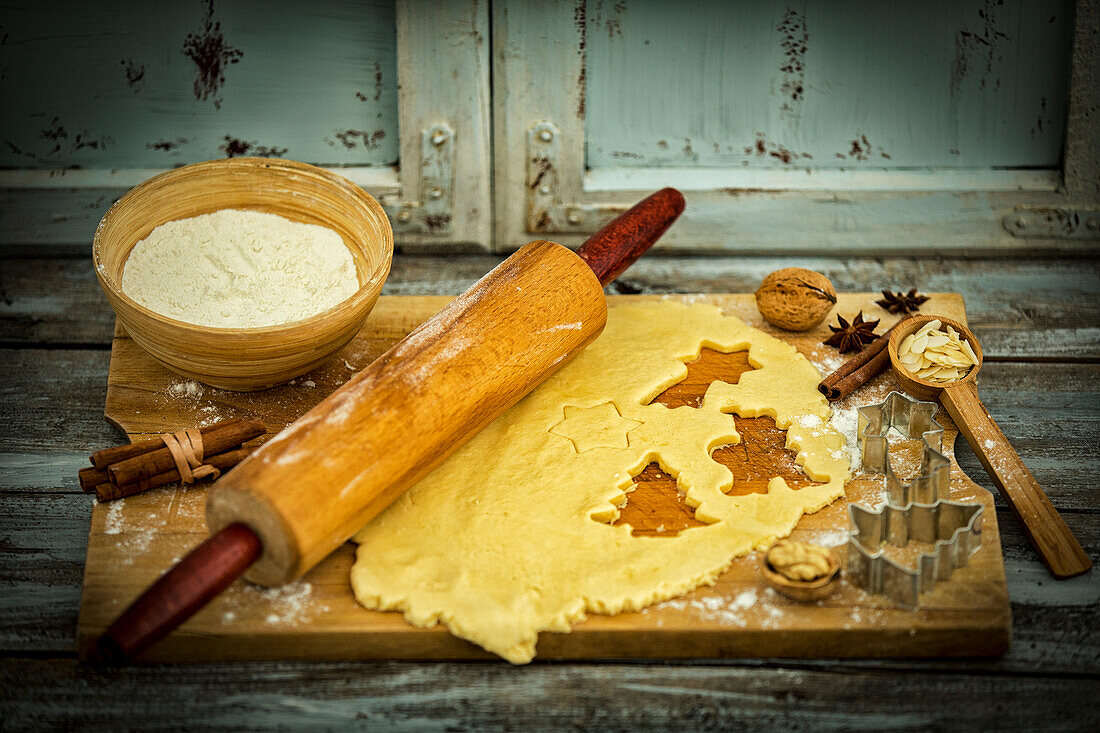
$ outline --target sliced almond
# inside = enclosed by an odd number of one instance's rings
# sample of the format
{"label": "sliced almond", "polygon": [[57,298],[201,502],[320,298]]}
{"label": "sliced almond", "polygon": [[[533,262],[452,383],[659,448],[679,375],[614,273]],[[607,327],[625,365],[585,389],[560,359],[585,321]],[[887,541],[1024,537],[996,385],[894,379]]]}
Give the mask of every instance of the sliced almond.
{"label": "sliced almond", "polygon": [[899,361],[904,368],[919,378],[934,382],[950,382],[965,376],[978,362],[975,352],[969,343],[950,325],[944,326],[940,320],[931,320],[917,331],[904,339],[899,346]]}

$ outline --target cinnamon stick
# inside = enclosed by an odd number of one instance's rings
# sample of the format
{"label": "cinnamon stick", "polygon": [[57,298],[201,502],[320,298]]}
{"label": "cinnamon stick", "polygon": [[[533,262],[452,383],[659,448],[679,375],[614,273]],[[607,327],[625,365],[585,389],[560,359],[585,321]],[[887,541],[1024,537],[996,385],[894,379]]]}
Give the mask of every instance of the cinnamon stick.
{"label": "cinnamon stick", "polygon": [[[166,446],[154,451],[133,457],[111,465],[108,469],[110,482],[118,486],[132,484],[172,470],[176,467],[175,460]],[[230,421],[212,426],[209,431],[203,434],[204,452],[208,455],[217,455],[261,435],[265,432],[264,424],[258,419],[238,421]]]}
{"label": "cinnamon stick", "polygon": [[81,488],[84,493],[94,493],[98,485],[105,482],[109,482],[109,474],[105,468],[102,469],[92,466],[81,468],[78,472],[79,481]]}
{"label": "cinnamon stick", "polygon": [[[99,469],[106,469],[111,465],[164,448],[165,444],[161,438],[157,437],[152,439],[126,445],[104,449],[92,454],[90,458],[92,465]],[[205,439],[209,432],[226,426],[243,422],[245,418],[235,417],[204,428],[200,428],[200,432]]]}
{"label": "cinnamon stick", "polygon": [[886,368],[890,361],[887,347],[892,331],[906,319],[902,319],[856,355],[843,364],[834,372],[825,378],[818,386],[819,391],[831,401],[842,400]]}
{"label": "cinnamon stick", "polygon": [[[103,502],[126,497],[154,488],[172,483],[180,480],[180,475],[177,469],[173,469],[130,484],[117,486],[107,481],[96,486],[94,490],[98,501]],[[228,470],[242,461],[254,451],[250,448],[239,447],[231,450],[204,458],[204,464],[213,466],[222,471]]]}

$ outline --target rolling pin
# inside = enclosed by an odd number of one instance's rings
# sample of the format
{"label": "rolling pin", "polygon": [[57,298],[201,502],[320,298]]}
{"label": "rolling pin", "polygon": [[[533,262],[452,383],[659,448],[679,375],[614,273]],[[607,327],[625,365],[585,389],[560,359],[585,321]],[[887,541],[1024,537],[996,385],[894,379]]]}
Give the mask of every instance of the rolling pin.
{"label": "rolling pin", "polygon": [[208,495],[206,514],[211,536],[150,587],[108,629],[84,655],[92,661],[127,661],[174,629],[241,576],[260,585],[277,585],[294,580],[317,564],[430,471],[558,369],[601,333],[608,313],[603,288],[651,246],[683,211],[684,198],[676,189],[666,188],[647,198],[594,234],[576,253],[550,241],[537,241],[527,244],[218,481]]}

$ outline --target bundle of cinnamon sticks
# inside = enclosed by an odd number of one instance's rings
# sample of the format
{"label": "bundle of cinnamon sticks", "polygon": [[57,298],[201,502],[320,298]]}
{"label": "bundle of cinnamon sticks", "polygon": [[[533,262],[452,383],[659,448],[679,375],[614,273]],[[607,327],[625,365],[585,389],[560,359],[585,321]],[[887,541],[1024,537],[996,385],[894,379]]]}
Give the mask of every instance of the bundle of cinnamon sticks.
{"label": "bundle of cinnamon sticks", "polygon": [[883,334],[822,381],[817,388],[830,402],[843,399],[886,368],[890,362],[887,348],[891,334],[896,327],[907,319],[903,318]]}
{"label": "bundle of cinnamon sticks", "polygon": [[216,478],[219,473],[233,467],[251,453],[243,444],[265,433],[265,427],[259,419],[232,418],[204,428],[184,431],[137,443],[100,450],[90,456],[92,466],[79,470],[80,486],[85,493],[94,493],[99,501],[107,501],[133,495],[154,488],[182,480],[187,484],[198,478]]}

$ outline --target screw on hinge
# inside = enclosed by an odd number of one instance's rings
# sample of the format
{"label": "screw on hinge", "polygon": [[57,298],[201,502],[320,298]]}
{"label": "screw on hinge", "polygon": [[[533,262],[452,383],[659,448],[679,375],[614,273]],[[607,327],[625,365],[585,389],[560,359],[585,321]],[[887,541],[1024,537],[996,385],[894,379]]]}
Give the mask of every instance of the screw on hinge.
{"label": "screw on hinge", "polygon": [[441,189],[436,187],[429,192],[429,196],[433,199],[438,199],[442,197],[443,193]]}
{"label": "screw on hinge", "polygon": [[407,209],[402,209],[397,213],[396,217],[398,221],[403,223],[408,222],[411,218],[411,212]]}
{"label": "screw on hinge", "polygon": [[567,222],[572,225],[578,225],[581,221],[581,217],[579,213],[574,210],[570,210],[567,215]]}
{"label": "screw on hinge", "polygon": [[1028,225],[1028,221],[1026,217],[1021,215],[1022,216],[1017,216],[1014,222],[1016,228],[1021,229],[1026,229]]}
{"label": "screw on hinge", "polygon": [[550,186],[546,184],[542,184],[539,189],[539,193],[543,195],[549,195],[551,191]]}
{"label": "screw on hinge", "polygon": [[544,142],[551,142],[553,139],[553,133],[547,129],[543,129],[539,134],[539,138]]}
{"label": "screw on hinge", "polygon": [[447,141],[448,137],[444,132],[440,130],[436,130],[431,137],[431,142],[434,146],[438,147],[442,145]]}

